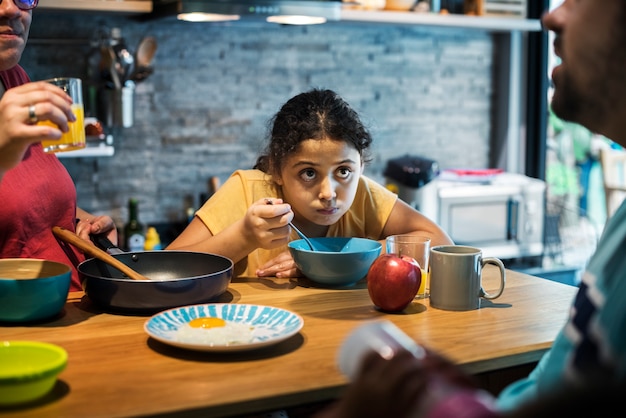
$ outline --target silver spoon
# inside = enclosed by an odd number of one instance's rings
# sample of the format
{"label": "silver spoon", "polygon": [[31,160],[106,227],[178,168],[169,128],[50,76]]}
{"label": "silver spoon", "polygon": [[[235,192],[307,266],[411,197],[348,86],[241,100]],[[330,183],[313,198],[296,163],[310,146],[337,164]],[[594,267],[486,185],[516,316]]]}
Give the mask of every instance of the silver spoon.
{"label": "silver spoon", "polygon": [[[299,236],[306,242],[309,247],[311,251],[316,251],[316,250],[312,243],[304,233],[302,233],[291,221],[287,224],[294,230],[295,230],[298,235]],[[271,205],[273,205],[273,201],[270,199],[266,199],[266,204]]]}
{"label": "silver spoon", "polygon": [[312,243],[308,238],[308,237],[303,234],[292,222],[289,222],[290,227],[294,229],[299,236],[305,241],[311,250],[312,251],[316,251]]}

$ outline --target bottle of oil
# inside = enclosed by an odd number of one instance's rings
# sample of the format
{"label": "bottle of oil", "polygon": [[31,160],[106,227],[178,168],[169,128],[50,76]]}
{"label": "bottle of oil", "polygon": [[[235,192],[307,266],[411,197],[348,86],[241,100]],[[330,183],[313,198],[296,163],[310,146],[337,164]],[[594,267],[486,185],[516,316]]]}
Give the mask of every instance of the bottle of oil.
{"label": "bottle of oil", "polygon": [[124,232],[125,246],[127,250],[132,252],[144,250],[145,240],[145,236],[144,225],[139,222],[138,213],[138,202],[136,198],[131,198],[128,203],[129,219],[124,228]]}

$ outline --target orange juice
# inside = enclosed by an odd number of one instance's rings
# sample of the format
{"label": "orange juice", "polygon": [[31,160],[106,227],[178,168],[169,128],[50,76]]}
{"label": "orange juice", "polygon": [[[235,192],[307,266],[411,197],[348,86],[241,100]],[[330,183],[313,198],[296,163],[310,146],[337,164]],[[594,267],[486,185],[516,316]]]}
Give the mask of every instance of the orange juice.
{"label": "orange juice", "polygon": [[407,234],[401,234],[397,235],[392,235],[386,238],[386,247],[387,253],[396,254],[400,256],[407,256],[412,258],[419,264],[421,271],[421,283],[415,298],[421,299],[428,297],[429,287],[429,280],[428,265],[430,246],[430,238],[422,236]]}
{"label": "orange juice", "polygon": [[416,297],[419,298],[426,298],[428,295],[427,289],[429,289],[428,282],[429,277],[429,273],[427,271],[423,270],[421,272],[421,283]]}
{"label": "orange juice", "polygon": [[[72,111],[76,117],[76,121],[69,123],[69,128],[68,132],[63,133],[62,137],[58,140],[52,140],[42,141],[42,145],[45,152],[51,153],[75,150],[84,148],[86,144],[84,125],[84,109],[83,104],[78,104],[72,104]],[[38,125],[45,125],[57,127],[57,125],[49,121],[40,121]]]}

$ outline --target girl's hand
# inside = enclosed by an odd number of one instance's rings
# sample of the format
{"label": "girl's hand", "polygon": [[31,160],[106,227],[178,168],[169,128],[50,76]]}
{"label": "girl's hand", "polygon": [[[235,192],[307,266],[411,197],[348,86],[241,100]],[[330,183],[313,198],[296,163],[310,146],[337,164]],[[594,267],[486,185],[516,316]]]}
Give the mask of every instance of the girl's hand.
{"label": "girl's hand", "polygon": [[244,218],[244,231],[248,234],[248,238],[257,244],[257,248],[271,249],[286,245],[289,239],[290,228],[288,225],[294,215],[289,204],[283,203],[282,199],[268,198],[264,198],[251,205]]}
{"label": "girl's hand", "polygon": [[302,273],[298,269],[289,251],[287,251],[282,253],[278,256],[262,265],[256,272],[257,276],[260,277],[274,276],[279,278],[286,277],[302,277]]}

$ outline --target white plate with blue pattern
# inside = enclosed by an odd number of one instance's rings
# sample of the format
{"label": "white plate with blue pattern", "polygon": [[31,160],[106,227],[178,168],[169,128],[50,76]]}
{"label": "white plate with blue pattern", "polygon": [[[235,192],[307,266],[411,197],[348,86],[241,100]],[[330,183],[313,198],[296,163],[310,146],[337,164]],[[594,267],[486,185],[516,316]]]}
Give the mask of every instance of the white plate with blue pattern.
{"label": "white plate with blue pattern", "polygon": [[[149,336],[165,344],[183,348],[201,351],[213,351],[218,352],[251,350],[279,343],[298,333],[303,326],[303,319],[298,315],[290,311],[274,307],[259,305],[217,303],[186,306],[167,310],[156,314],[146,321],[144,329]],[[228,323],[233,323],[249,325],[252,336],[250,341],[242,343],[216,344],[182,341],[177,336],[177,331],[195,318],[211,317],[222,319]]]}

